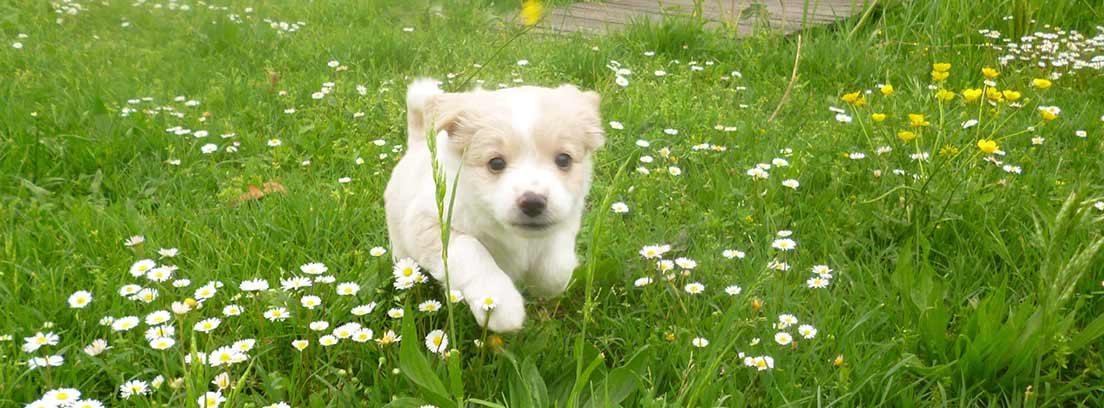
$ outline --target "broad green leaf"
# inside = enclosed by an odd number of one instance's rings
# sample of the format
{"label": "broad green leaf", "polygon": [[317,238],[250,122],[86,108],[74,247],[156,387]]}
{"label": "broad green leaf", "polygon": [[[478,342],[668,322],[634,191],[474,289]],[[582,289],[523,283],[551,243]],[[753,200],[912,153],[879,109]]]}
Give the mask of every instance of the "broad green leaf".
{"label": "broad green leaf", "polygon": [[398,364],[401,372],[417,386],[427,400],[439,405],[451,406],[455,405],[447,398],[448,392],[444,385],[431,368],[427,359],[420,349],[419,337],[414,326],[413,317],[409,316],[403,318],[402,328],[403,340],[400,344],[400,351]]}
{"label": "broad green leaf", "polygon": [[588,407],[607,407],[617,405],[639,388],[639,379],[646,363],[651,360],[651,348],[645,347],[639,350],[622,366],[612,370],[600,384],[596,387],[594,392],[583,406]]}

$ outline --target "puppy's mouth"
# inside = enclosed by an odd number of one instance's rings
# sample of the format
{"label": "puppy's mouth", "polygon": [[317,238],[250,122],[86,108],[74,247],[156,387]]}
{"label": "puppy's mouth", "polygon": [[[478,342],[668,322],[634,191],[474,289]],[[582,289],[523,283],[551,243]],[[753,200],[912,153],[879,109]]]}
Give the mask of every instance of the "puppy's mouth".
{"label": "puppy's mouth", "polygon": [[512,222],[511,225],[522,230],[529,231],[537,232],[546,230],[554,226],[556,224],[554,222],[544,221],[527,221],[525,222]]}

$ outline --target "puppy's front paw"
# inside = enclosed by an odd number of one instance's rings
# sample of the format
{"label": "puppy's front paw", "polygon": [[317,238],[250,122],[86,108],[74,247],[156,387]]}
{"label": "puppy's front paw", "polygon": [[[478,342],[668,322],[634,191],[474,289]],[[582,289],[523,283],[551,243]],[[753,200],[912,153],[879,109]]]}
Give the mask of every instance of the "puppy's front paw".
{"label": "puppy's front paw", "polygon": [[475,318],[479,325],[486,325],[489,330],[496,332],[512,332],[520,330],[524,324],[525,316],[524,300],[521,295],[509,282],[506,287],[490,288],[480,288],[468,291],[465,295]]}

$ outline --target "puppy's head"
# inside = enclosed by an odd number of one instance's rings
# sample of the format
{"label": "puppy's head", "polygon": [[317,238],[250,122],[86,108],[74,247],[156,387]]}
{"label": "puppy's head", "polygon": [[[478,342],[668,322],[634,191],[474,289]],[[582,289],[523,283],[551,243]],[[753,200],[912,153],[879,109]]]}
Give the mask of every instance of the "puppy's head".
{"label": "puppy's head", "polygon": [[591,154],[602,146],[604,139],[599,110],[600,97],[597,93],[581,91],[571,85],[555,88],[525,87],[497,90],[439,94],[428,100],[427,111],[437,131],[447,133],[447,147],[442,150],[448,161],[462,166],[457,195],[462,196],[467,207],[481,211],[498,223],[527,235],[538,235],[579,218],[585,196],[589,189],[592,167]]}

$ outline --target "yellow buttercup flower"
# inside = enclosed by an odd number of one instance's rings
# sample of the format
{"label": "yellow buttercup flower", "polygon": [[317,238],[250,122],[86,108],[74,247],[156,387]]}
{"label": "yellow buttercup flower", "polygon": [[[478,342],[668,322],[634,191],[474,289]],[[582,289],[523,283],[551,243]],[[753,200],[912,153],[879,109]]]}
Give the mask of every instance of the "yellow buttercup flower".
{"label": "yellow buttercup flower", "polygon": [[880,92],[885,96],[889,96],[893,94],[894,92],[894,87],[889,84],[885,84],[887,85],[883,85],[880,89]]}
{"label": "yellow buttercup flower", "polygon": [[948,72],[951,67],[951,63],[934,63],[932,67],[933,67],[933,71],[940,72]]}
{"label": "yellow buttercup flower", "polygon": [[897,136],[902,142],[907,143],[917,138],[917,136],[914,132],[906,130],[901,130],[903,131],[898,132]]}
{"label": "yellow buttercup flower", "polygon": [[912,126],[916,127],[920,127],[927,126],[930,124],[925,118],[923,114],[908,114],[909,121]]}
{"label": "yellow buttercup flower", "polygon": [[848,93],[841,96],[841,100],[845,102],[853,105],[859,107],[866,106],[866,101],[865,96],[858,91],[854,92]]}
{"label": "yellow buttercup flower", "polygon": [[982,94],[982,89],[966,89],[962,91],[962,95],[964,99],[967,103],[971,103],[977,100]]}
{"label": "yellow buttercup flower", "polygon": [[988,67],[984,67],[981,71],[985,77],[989,79],[993,79],[999,76],[1000,72],[995,69]]}
{"label": "yellow buttercup flower", "polygon": [[1004,90],[1002,93],[1003,97],[1009,101],[1015,101],[1021,98],[1021,93],[1017,91],[1011,90]]}
{"label": "yellow buttercup flower", "polygon": [[939,89],[936,93],[936,98],[944,102],[953,100],[956,96],[954,92],[943,89]]}
{"label": "yellow buttercup flower", "polygon": [[986,97],[990,100],[995,102],[999,102],[1003,100],[1003,96],[1002,92],[994,88],[986,88]]}
{"label": "yellow buttercup flower", "polygon": [[1040,78],[1032,79],[1032,84],[1038,89],[1043,90],[1048,89],[1052,86],[1052,82],[1049,80]]}
{"label": "yellow buttercup flower", "polygon": [[949,76],[949,72],[945,71],[932,71],[931,74],[933,80],[936,81],[941,81],[947,79]]}
{"label": "yellow buttercup flower", "polygon": [[523,4],[521,12],[521,15],[524,25],[531,26],[537,23],[541,19],[543,12],[543,7],[538,0],[526,0]]}
{"label": "yellow buttercup flower", "polygon": [[1061,109],[1056,106],[1041,106],[1039,108],[1041,116],[1044,120],[1049,121],[1056,119],[1061,112]]}
{"label": "yellow buttercup flower", "polygon": [[871,119],[875,122],[883,122],[887,117],[887,115],[883,113],[874,113],[871,115]]}
{"label": "yellow buttercup flower", "polygon": [[994,140],[988,139],[982,139],[977,142],[977,147],[983,152],[987,154],[992,154],[998,150],[998,145]]}

